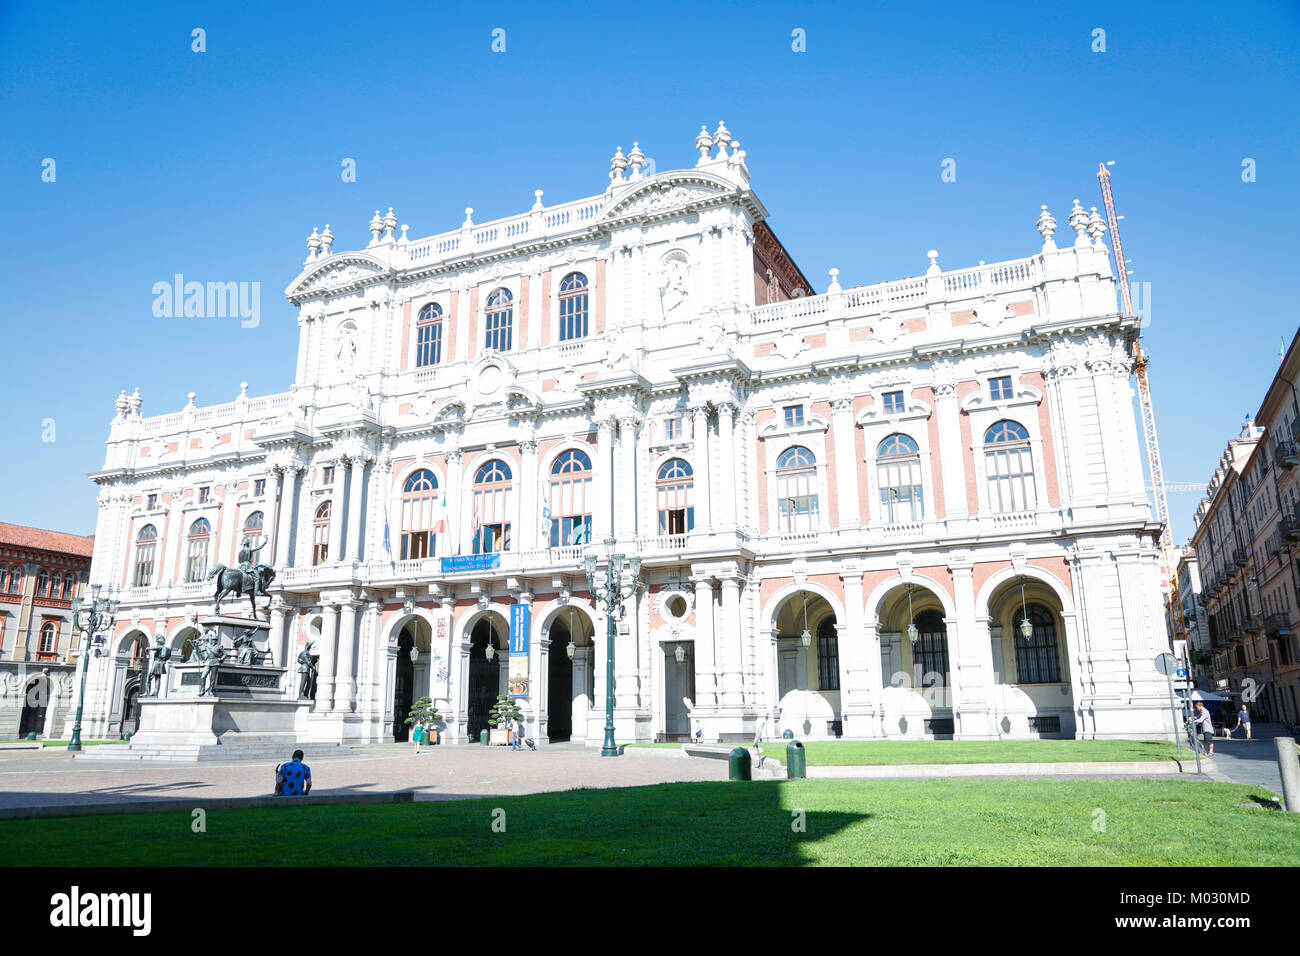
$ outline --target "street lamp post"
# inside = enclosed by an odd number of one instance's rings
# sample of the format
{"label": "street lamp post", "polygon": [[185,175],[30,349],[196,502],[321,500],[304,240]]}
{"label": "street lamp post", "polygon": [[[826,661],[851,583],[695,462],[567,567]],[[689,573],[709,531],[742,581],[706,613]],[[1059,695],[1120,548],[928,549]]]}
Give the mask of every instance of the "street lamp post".
{"label": "street lamp post", "polygon": [[593,552],[587,554],[584,559],[588,589],[595,603],[604,609],[607,621],[606,700],[606,727],[601,756],[618,756],[614,735],[614,650],[615,616],[622,617],[624,610],[624,601],[638,589],[641,557],[613,553],[616,541],[611,537],[604,540],[606,560],[604,585],[596,584],[598,556]]}
{"label": "street lamp post", "polygon": [[80,691],[73,732],[66,750],[76,752],[82,751],[81,730],[86,682],[89,663],[89,653],[92,649],[95,657],[102,656],[103,635],[99,633],[111,626],[119,605],[118,601],[99,597],[100,585],[91,585],[91,607],[83,610],[81,599],[74,598],[71,605],[74,629],[88,634],[89,639],[81,654],[82,659]]}

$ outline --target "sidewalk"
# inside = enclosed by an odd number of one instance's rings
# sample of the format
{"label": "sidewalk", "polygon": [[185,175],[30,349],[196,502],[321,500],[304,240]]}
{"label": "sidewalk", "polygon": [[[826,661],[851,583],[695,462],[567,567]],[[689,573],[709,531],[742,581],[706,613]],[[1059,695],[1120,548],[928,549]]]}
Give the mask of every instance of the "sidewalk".
{"label": "sidewalk", "polygon": [[1253,739],[1248,741],[1244,737],[1242,731],[1236,731],[1231,739],[1217,738],[1214,744],[1215,751],[1213,760],[1217,770],[1232,782],[1262,786],[1280,796],[1282,790],[1281,777],[1274,740],[1278,735],[1289,735],[1287,728],[1280,724],[1265,724],[1255,723],[1252,728]]}

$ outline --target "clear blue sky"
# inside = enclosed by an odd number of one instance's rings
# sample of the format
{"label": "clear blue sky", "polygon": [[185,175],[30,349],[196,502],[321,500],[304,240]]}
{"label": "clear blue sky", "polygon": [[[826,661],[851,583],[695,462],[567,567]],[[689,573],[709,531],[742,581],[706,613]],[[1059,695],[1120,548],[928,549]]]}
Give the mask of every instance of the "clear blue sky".
{"label": "clear blue sky", "polygon": [[[820,292],[833,265],[846,285],[919,275],[933,246],[946,269],[1036,253],[1038,205],[1047,203],[1063,229],[1072,198],[1098,206],[1097,161],[1111,160],[1127,255],[1153,295],[1146,339],[1167,480],[1203,482],[1276,371],[1279,339],[1295,334],[1300,8],[1292,4],[898,4],[877,12],[852,4],[444,4],[35,3],[0,2],[0,261],[5,281],[0,313],[8,378],[0,519],[83,533],[94,531],[96,488],[84,475],[100,467],[115,395],[140,385],[146,415],[180,410],[192,389],[201,405],[231,400],[246,379],[252,396],[285,390],[293,377],[298,326],[282,291],[300,269],[309,231],[330,222],[338,250],[364,246],[370,214],[391,205],[415,238],[456,227],[472,205],[477,222],[526,210],[537,187],[551,204],[602,192],[613,147],[637,140],[661,170],[692,165],[695,132],[723,118],[742,144],[772,226]],[[262,325],[245,330],[237,320],[154,318],[152,285],[180,271],[189,279],[262,283]],[[1189,536],[1198,495],[1171,495],[1177,540]],[[342,158],[357,160],[357,182],[340,180]],[[941,182],[941,161],[956,159],[957,182]],[[206,53],[191,52],[193,28],[206,30]],[[1257,182],[1241,182],[1244,157],[1256,160]],[[793,29],[806,30],[806,53],[791,51]],[[506,52],[491,52],[493,29],[505,29]],[[1092,52],[1093,29],[1105,29],[1106,53]],[[56,160],[56,182],[40,179],[45,157]],[[43,420],[55,419],[55,442],[42,442]]]}

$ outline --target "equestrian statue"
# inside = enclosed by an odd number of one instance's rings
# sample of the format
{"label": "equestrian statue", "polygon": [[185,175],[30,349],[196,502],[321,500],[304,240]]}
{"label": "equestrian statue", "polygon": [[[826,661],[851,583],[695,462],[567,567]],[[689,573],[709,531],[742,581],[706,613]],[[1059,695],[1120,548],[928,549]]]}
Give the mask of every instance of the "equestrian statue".
{"label": "equestrian statue", "polygon": [[238,555],[239,567],[229,568],[219,563],[210,570],[207,579],[218,578],[215,596],[214,613],[220,615],[220,602],[227,594],[248,595],[255,619],[258,615],[256,596],[269,596],[268,588],[276,573],[270,566],[254,562],[255,555],[268,543],[265,535],[259,535],[254,537],[244,537]]}

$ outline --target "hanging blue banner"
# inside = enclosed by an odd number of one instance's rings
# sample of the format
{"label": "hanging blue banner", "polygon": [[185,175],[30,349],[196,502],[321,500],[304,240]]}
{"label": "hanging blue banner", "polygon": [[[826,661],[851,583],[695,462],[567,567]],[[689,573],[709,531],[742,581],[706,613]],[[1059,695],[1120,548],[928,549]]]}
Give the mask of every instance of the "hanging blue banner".
{"label": "hanging blue banner", "polygon": [[516,604],[511,606],[510,617],[509,651],[511,655],[527,655],[529,651],[530,606],[526,604]]}

